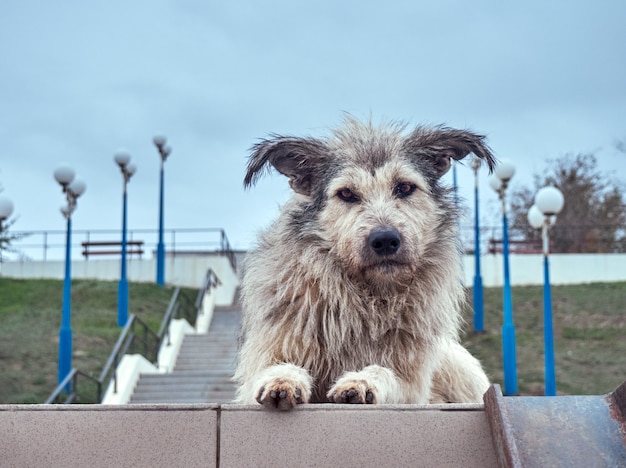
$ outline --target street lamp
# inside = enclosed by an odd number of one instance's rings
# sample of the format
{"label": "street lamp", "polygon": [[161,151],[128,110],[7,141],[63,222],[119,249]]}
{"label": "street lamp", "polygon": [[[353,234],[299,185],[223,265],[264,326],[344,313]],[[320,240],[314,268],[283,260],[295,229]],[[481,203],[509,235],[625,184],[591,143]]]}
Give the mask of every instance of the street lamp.
{"label": "street lamp", "polygon": [[156,285],[165,286],[165,252],[163,236],[164,238],[164,163],[171,152],[171,148],[166,145],[166,138],[163,136],[154,136],[153,141],[157,148],[161,158],[160,169],[160,187],[159,210],[159,235],[157,247],[157,260]]}
{"label": "street lamp", "polygon": [[506,203],[506,190],[509,182],[515,172],[515,165],[509,160],[502,159],[495,169],[495,175],[491,176],[490,181],[491,187],[497,192],[502,203],[503,237],[504,283],[503,293],[504,321],[502,329],[503,360],[504,362],[504,386],[506,395],[513,395],[517,394],[516,348],[515,339],[515,329],[513,320],[512,297],[510,280],[508,226]]}
{"label": "street lamp", "polygon": [[130,162],[130,155],[125,150],[120,150],[114,155],[114,160],[120,167],[123,177],[123,208],[122,231],[121,258],[121,270],[120,279],[118,287],[118,326],[125,326],[127,321],[128,313],[128,289],[126,257],[127,249],[127,185],[131,177],[136,171],[136,166]]}
{"label": "street lamp", "polygon": [[77,198],[83,194],[86,188],[85,182],[75,177],[75,173],[73,169],[66,165],[62,165],[54,171],[54,177],[61,186],[67,202],[66,206],[61,207],[61,211],[67,222],[64,283],[62,313],[62,321],[59,336],[59,348],[58,381],[59,385],[64,380],[71,370],[72,350],[71,309],[71,217],[77,205]]}
{"label": "street lamp", "polygon": [[483,290],[481,271],[480,254],[479,206],[478,173],[481,163],[480,158],[474,156],[471,162],[471,166],[474,172],[474,176],[475,186],[474,190],[475,206],[475,218],[474,222],[475,238],[475,245],[474,249],[475,261],[475,273],[473,285],[473,298],[474,320],[474,331],[479,333],[484,331],[484,313]]}
{"label": "street lamp", "polygon": [[538,191],[535,197],[535,204],[529,209],[528,220],[532,227],[542,230],[544,273],[544,340],[545,396],[556,396],[556,385],[552,309],[550,280],[549,275],[549,229],[556,221],[556,215],[562,210],[564,203],[564,198],[561,192],[555,187],[544,187]]}

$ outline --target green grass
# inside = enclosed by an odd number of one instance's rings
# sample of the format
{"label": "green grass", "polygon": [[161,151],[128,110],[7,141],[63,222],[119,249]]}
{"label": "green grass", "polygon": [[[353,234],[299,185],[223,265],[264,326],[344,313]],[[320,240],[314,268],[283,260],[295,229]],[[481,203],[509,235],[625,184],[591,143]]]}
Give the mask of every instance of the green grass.
{"label": "green grass", "polygon": [[[555,338],[557,389],[560,394],[603,394],[611,391],[626,379],[626,282],[552,287]],[[58,342],[62,304],[62,281],[48,280],[16,280],[0,277],[0,403],[42,403],[49,395],[57,384]],[[93,376],[98,377],[120,333],[117,323],[117,282],[77,280],[72,282],[73,366]],[[518,388],[521,395],[542,395],[544,386],[543,339],[543,289],[539,287],[513,287],[513,304],[517,351]],[[488,287],[485,291],[485,333],[473,334],[471,306],[465,310],[467,325],[465,329],[464,340],[470,351],[480,359],[493,382],[503,384],[501,342],[502,310],[502,289]],[[131,283],[129,313],[134,313],[156,331],[165,312],[174,289],[149,284]],[[196,292],[187,290],[189,297],[195,298]],[[472,295],[469,289],[470,304]]]}
{"label": "green grass", "polygon": [[[593,284],[552,287],[553,318],[557,390],[558,394],[604,394],[613,390],[626,379],[626,283],[597,283]],[[516,349],[519,393],[523,395],[542,395],[544,391],[543,297],[543,286],[513,287],[513,309],[516,334]],[[485,334],[473,334],[471,306],[466,311],[465,343],[472,353],[480,359],[493,382],[503,384],[501,335],[502,319],[502,290],[498,288],[488,288],[484,290],[485,312]],[[467,292],[471,303],[471,290]]]}
{"label": "green grass", "polygon": [[[0,278],[0,403],[42,403],[57,386],[59,332],[61,321],[63,282],[55,280],[19,280]],[[72,313],[73,351],[72,366],[96,378],[102,370],[122,330],[117,325],[117,283],[91,280],[73,280],[72,285]],[[129,315],[134,313],[156,333],[175,289],[168,287],[162,288],[152,284],[130,283]],[[195,299],[196,291],[186,290],[188,297]]]}

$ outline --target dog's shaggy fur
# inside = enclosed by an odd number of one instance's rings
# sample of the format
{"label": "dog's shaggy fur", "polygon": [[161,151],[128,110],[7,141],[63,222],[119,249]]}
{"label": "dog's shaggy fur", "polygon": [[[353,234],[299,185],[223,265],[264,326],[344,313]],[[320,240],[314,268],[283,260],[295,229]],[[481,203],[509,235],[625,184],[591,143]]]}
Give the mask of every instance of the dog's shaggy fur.
{"label": "dog's shaggy fur", "polygon": [[275,223],[260,235],[258,246],[246,256],[242,290],[243,322],[238,364],[234,379],[238,385],[237,403],[259,403],[270,408],[287,409],[306,402],[372,403],[480,402],[489,382],[478,361],[459,344],[460,310],[464,300],[456,208],[450,188],[440,184],[440,178],[450,167],[451,159],[459,160],[472,153],[486,162],[491,171],[496,161],[481,135],[445,127],[419,127],[407,133],[402,125],[389,124],[379,128],[347,117],[343,126],[324,139],[273,136],[254,146],[244,183],[249,187],[269,164],[287,177],[294,194],[284,207]]}

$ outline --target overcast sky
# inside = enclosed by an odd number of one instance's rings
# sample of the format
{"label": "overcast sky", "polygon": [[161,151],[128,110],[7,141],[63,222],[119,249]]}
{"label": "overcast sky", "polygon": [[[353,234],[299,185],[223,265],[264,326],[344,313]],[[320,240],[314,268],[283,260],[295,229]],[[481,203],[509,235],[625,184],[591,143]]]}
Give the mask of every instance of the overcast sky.
{"label": "overcast sky", "polygon": [[[532,174],[545,169],[545,160],[571,152],[595,152],[604,171],[624,171],[626,156],[615,149],[615,141],[626,139],[626,3],[622,0],[504,2],[500,0],[396,1],[225,1],[175,0],[42,1],[4,2],[0,9],[0,182],[16,208],[14,230],[61,230],[66,227],[59,210],[65,199],[51,173],[62,161],[71,164],[88,186],[73,217],[74,229],[117,229],[121,227],[122,177],[112,158],[118,148],[127,148],[139,169],[129,185],[129,228],[157,228],[159,159],[151,137],[163,133],[174,150],[166,163],[165,228],[223,227],[235,247],[247,247],[259,228],[268,224],[290,192],[285,178],[277,175],[266,178],[250,191],[243,191],[242,184],[249,147],[270,133],[320,136],[341,122],[343,111],[373,121],[400,120],[412,124],[445,124],[484,133],[498,158],[511,158],[517,166],[516,182],[530,185]],[[459,192],[471,202],[474,176],[468,167],[458,167]],[[483,203],[495,203],[496,196],[486,184],[486,174],[481,176]]]}

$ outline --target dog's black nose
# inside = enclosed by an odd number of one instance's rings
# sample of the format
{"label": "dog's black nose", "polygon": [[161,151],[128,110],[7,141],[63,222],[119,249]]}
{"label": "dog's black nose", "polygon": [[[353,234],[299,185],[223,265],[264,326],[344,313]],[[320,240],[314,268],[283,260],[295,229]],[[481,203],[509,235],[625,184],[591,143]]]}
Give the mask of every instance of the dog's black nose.
{"label": "dog's black nose", "polygon": [[368,241],[371,248],[376,254],[383,256],[392,255],[398,250],[401,244],[401,238],[398,229],[385,227],[386,228],[380,228],[372,231],[368,237]]}

